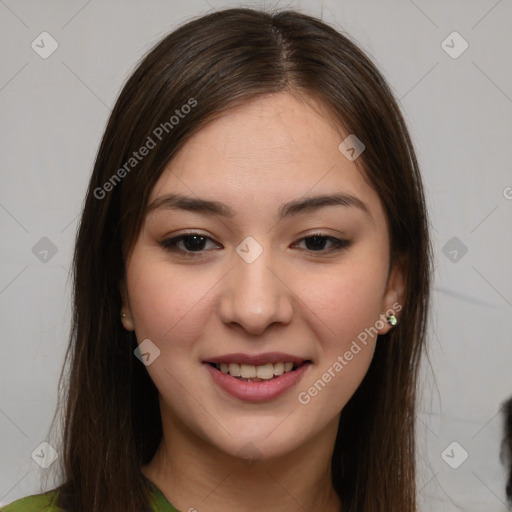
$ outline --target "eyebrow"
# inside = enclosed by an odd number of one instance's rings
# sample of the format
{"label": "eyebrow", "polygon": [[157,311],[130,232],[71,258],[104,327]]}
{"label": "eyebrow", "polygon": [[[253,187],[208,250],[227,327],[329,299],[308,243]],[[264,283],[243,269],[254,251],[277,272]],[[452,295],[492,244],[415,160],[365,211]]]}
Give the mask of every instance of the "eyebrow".
{"label": "eyebrow", "polygon": [[[346,193],[338,193],[331,195],[324,195],[312,196],[291,201],[284,204],[280,207],[278,214],[278,219],[281,220],[286,217],[312,212],[324,207],[331,206],[338,206],[353,207],[362,211],[370,217],[373,222],[373,217],[369,209],[366,204],[354,195]],[[221,202],[188,196],[174,193],[175,194],[167,194],[159,197],[149,204],[146,210],[146,215],[156,210],[165,209],[171,209],[175,210],[179,209],[204,214],[217,215],[228,218],[234,217],[235,213],[229,206]]]}

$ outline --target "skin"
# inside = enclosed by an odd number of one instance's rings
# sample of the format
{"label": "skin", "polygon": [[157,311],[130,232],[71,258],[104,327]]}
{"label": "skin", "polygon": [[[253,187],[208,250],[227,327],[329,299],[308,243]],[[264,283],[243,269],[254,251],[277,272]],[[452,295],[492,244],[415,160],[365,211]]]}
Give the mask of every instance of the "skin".
{"label": "skin", "polygon": [[[403,276],[398,266],[390,266],[388,222],[378,194],[364,179],[360,171],[337,148],[345,137],[314,101],[283,93],[257,98],[211,122],[186,143],[160,177],[151,194],[150,202],[170,192],[224,202],[236,212],[233,218],[181,210],[159,209],[149,213],[126,265],[126,280],[121,287],[125,329],[135,331],[139,343],[150,338],[161,354],[146,368],[159,391],[164,439],[156,455],[142,470],[179,510],[199,512],[253,510],[294,511],[299,510],[339,512],[341,505],[331,485],[330,465],[340,412],[361,383],[371,362],[378,337],[370,337],[357,355],[305,406],[297,400],[298,393],[308,390],[348,349],[363,329],[373,326],[403,295]],[[277,350],[312,360],[302,380],[284,395],[264,403],[249,403],[232,397],[216,386],[202,362],[214,356],[238,352],[258,354]],[[365,203],[371,215],[353,206],[328,206],[277,221],[279,206],[291,200],[337,192],[351,193]],[[199,252],[182,242],[177,246],[193,256],[167,251],[160,242],[191,231],[209,237]],[[263,253],[250,265],[236,253],[236,247],[249,235],[263,248]],[[336,251],[329,240],[315,246],[304,239],[317,233],[351,241],[350,246]],[[387,322],[378,323],[380,335],[392,328]]]}

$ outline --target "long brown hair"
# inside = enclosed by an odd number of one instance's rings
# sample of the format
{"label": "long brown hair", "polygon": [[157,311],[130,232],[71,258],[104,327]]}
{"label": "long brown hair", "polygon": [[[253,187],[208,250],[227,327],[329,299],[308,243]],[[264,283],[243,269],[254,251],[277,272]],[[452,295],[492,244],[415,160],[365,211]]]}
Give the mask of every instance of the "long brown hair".
{"label": "long brown hair", "polygon": [[[121,299],[119,287],[124,276],[126,259],[141,228],[149,194],[166,165],[189,138],[218,115],[263,94],[286,92],[316,98],[346,134],[355,134],[367,147],[357,161],[365,178],[379,194],[389,220],[392,261],[401,256],[405,268],[406,287],[400,324],[379,339],[370,368],[358,389],[342,411],[332,462],[333,486],[340,497],[344,512],[416,511],[415,466],[415,416],[418,368],[425,348],[431,268],[431,254],[424,194],[414,150],[399,108],[381,73],[352,40],[316,18],[292,11],[270,13],[249,9],[225,9],[193,20],[166,36],[144,57],[123,88],[110,117],[96,159],[77,236],[73,262],[73,305],[72,328],[66,359],[70,370],[60,376],[66,378],[62,426],[60,507],[78,512],[139,511],[148,509],[149,487],[139,468],[151,460],[162,438],[158,393],[144,366],[134,356],[136,336],[125,331],[120,322]],[[149,136],[155,144],[143,159],[132,161],[134,151],[149,143]]]}

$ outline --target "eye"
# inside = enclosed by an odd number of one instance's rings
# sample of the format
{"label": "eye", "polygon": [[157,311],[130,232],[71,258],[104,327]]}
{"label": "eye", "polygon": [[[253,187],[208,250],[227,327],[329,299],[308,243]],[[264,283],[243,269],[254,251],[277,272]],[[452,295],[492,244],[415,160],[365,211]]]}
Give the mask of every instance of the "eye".
{"label": "eye", "polygon": [[189,256],[193,256],[193,253],[205,252],[203,250],[207,241],[213,242],[212,239],[199,233],[186,233],[159,243],[167,250],[171,252],[177,252]]}
{"label": "eye", "polygon": [[[166,251],[178,253],[188,257],[193,257],[201,253],[206,252],[205,247],[208,241],[218,245],[209,237],[200,233],[194,232],[182,234],[173,238],[163,240],[160,244]],[[347,240],[337,238],[320,233],[316,233],[309,236],[304,237],[294,244],[295,246],[300,242],[304,241],[306,246],[306,250],[310,252],[321,253],[328,253],[342,250],[350,246],[351,242]],[[331,244],[330,248],[325,248],[326,243]]]}
{"label": "eye", "polygon": [[[350,246],[351,242],[349,240],[341,239],[320,233],[315,233],[299,240],[299,242],[305,241],[306,249],[312,252],[329,252],[338,251],[346,248]],[[331,244],[331,248],[325,249],[325,244],[329,242]]]}

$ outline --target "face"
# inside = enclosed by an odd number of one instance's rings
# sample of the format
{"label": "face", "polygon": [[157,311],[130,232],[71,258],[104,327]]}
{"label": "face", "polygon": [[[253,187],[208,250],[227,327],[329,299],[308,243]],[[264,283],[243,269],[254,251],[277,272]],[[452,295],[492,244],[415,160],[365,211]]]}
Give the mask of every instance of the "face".
{"label": "face", "polygon": [[344,138],[312,100],[304,101],[284,93],[259,98],[216,119],[191,138],[170,163],[152,190],[145,222],[127,263],[123,295],[124,328],[134,330],[149,363],[146,368],[160,393],[163,422],[174,435],[191,436],[226,454],[240,455],[250,442],[264,459],[282,455],[313,441],[335,435],[340,411],[358,388],[371,362],[378,333],[383,334],[391,328],[384,316],[401,308],[402,278],[397,268],[390,269],[388,225],[378,194],[367,184],[358,168],[337,149]]}

